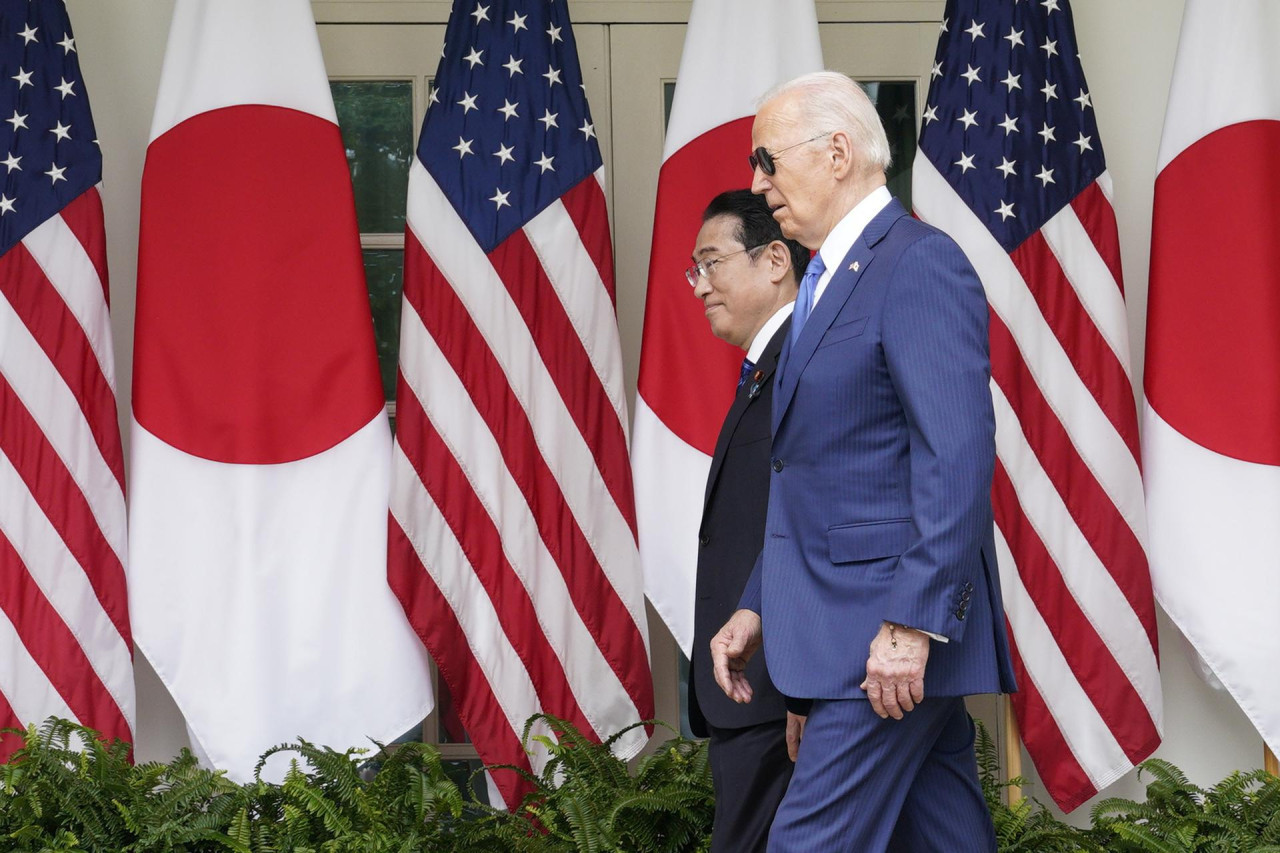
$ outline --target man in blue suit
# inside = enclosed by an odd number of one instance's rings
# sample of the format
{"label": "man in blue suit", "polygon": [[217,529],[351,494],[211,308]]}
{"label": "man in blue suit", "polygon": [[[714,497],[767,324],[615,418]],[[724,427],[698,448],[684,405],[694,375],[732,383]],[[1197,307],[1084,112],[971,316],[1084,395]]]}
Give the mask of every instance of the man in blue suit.
{"label": "man in blue suit", "polygon": [[986,300],[980,282],[960,249],[946,235],[909,217],[884,186],[890,148],[874,107],[859,87],[844,75],[822,72],[791,80],[765,99],[753,124],[753,191],[764,196],[784,234],[817,251],[802,282],[775,384],[770,494],[764,547],[736,611],[710,644],[717,682],[732,700],[748,702],[753,692],[744,667],[763,642],[772,680],[785,695],[813,699],[794,775],[770,833],[770,851],[995,851],[994,831],[980,789],[964,695],[1014,690],[995,556],[990,492],[994,463],[994,420],[990,395]]}

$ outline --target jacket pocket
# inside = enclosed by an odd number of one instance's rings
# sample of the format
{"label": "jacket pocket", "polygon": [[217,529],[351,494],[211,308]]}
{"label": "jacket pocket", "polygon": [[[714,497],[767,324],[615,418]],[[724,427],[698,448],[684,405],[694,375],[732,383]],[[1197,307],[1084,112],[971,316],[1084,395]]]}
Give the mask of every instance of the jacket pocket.
{"label": "jacket pocket", "polygon": [[868,316],[862,316],[833,326],[828,329],[818,344],[819,349],[848,339],[862,335],[865,331],[869,318]]}
{"label": "jacket pocket", "polygon": [[832,562],[837,564],[899,556],[907,549],[916,535],[912,519],[899,519],[834,526],[828,529],[829,555]]}

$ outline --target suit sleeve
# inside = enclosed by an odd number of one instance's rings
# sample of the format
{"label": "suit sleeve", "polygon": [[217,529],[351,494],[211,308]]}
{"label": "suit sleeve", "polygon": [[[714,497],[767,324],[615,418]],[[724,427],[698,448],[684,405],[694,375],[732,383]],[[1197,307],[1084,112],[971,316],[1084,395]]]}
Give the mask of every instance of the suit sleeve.
{"label": "suit sleeve", "polygon": [[757,557],[751,573],[748,578],[738,605],[738,609],[746,609],[761,614],[761,607],[762,591],[761,582],[763,555],[763,550]]}
{"label": "suit sleeve", "polygon": [[979,583],[982,567],[981,548],[992,526],[990,495],[995,455],[993,410],[989,385],[988,307],[980,281],[958,246],[943,234],[933,233],[911,244],[901,258],[884,306],[883,341],[887,367],[904,412],[908,430],[912,515],[919,537],[901,557],[884,619],[960,641],[964,631],[964,608],[958,606]]}

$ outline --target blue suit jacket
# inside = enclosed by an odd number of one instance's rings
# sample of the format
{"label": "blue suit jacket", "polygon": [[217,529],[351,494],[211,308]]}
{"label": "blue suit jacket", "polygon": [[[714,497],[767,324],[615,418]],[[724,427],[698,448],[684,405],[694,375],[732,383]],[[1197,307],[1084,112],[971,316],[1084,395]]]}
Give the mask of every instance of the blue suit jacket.
{"label": "blue suit jacket", "polygon": [[994,461],[994,418],[989,387],[988,308],[980,282],[961,250],[943,233],[909,217],[895,199],[872,220],[838,267],[793,347],[784,349],[775,386],[770,494],[764,547],[739,605],[761,613],[769,669],[775,685],[789,696],[830,699],[861,698],[869,645],[884,620],[948,637],[949,643],[932,642],[925,675],[925,696],[952,696],[1014,690],[994,549],[991,490]]}

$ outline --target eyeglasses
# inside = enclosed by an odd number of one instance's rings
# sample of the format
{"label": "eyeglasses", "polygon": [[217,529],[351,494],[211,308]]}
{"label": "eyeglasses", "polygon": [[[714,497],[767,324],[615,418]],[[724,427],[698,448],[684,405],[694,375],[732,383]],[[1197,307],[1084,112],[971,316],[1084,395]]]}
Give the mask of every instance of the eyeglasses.
{"label": "eyeglasses", "polygon": [[701,276],[709,279],[715,266],[727,259],[737,255],[754,251],[769,245],[766,243],[736,251],[714,258],[698,261],[685,270],[685,276],[690,286],[697,287]]}
{"label": "eyeglasses", "polygon": [[776,172],[775,161],[782,153],[803,145],[831,135],[834,131],[828,131],[809,138],[771,153],[762,146],[756,148],[748,157],[749,163],[753,172],[758,168],[767,176],[773,176]]}

